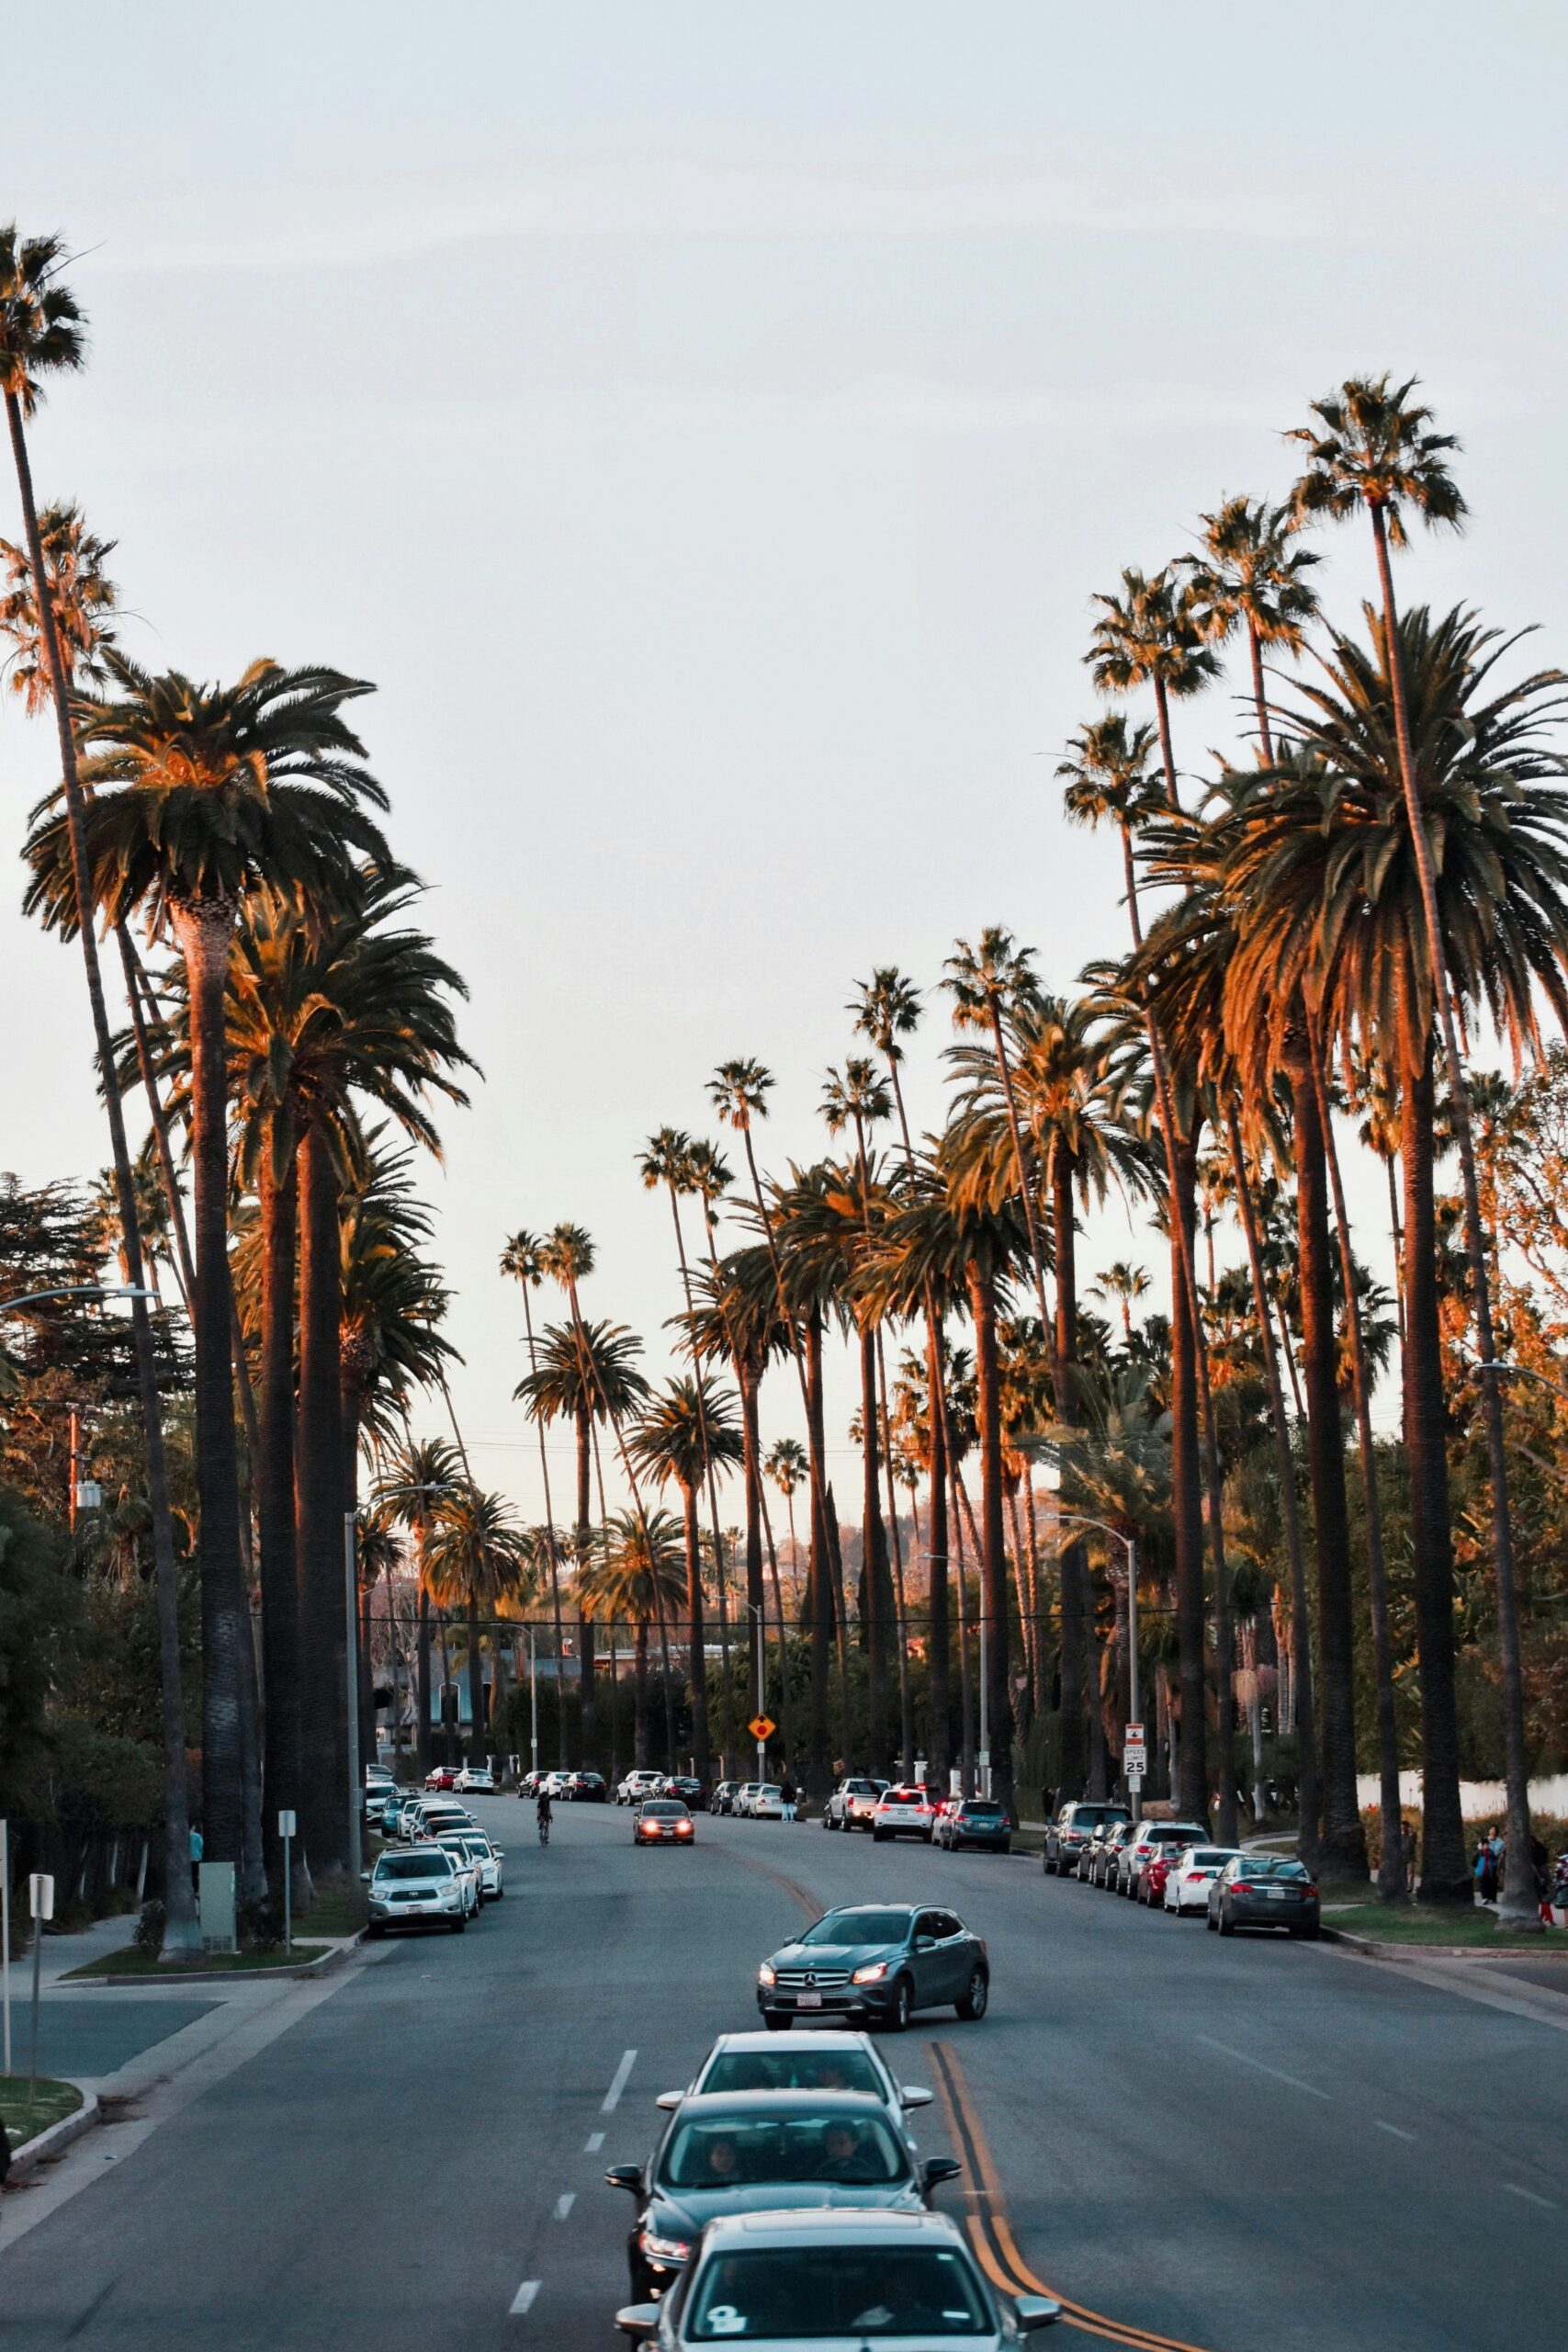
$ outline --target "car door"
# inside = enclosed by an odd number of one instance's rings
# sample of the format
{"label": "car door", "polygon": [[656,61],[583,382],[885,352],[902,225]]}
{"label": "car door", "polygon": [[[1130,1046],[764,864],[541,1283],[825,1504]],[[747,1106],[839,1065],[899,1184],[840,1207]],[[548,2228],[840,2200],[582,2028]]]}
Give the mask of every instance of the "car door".
{"label": "car door", "polygon": [[934,1911],[922,1911],[916,1916],[912,1942],[915,1996],[918,2007],[936,2006],[947,1997],[942,1988],[945,1965],[937,1923],[942,1915]]}
{"label": "car door", "polygon": [[933,1915],[937,1938],[937,1953],[941,1965],[940,1988],[934,1997],[942,2002],[956,2000],[965,1991],[972,1964],[971,1939],[962,1922],[952,1912],[941,1911]]}

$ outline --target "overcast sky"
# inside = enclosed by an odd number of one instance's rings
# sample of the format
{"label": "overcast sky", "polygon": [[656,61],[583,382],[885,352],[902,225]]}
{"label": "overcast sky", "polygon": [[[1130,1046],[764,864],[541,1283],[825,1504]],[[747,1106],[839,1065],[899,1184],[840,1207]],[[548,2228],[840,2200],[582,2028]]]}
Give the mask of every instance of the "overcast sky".
{"label": "overcast sky", "polygon": [[[633,1158],[661,1122],[709,1132],[704,1081],[721,1058],[756,1054],[778,1073],[765,1159],[815,1156],[822,1072],[848,1048],[850,983],[889,960],[932,986],[955,934],[1007,922],[1057,986],[1124,941],[1114,846],[1066,830],[1051,773],[1065,739],[1095,707],[1083,662],[1091,593],[1189,547],[1198,514],[1231,492],[1282,493],[1292,471],[1279,433],[1348,372],[1416,371],[1464,449],[1467,537],[1404,560],[1404,594],[1473,600],[1496,622],[1541,624],[1540,657],[1568,655],[1562,560],[1565,15],[1560,6],[1323,0],[1309,17],[1248,5],[919,5],[919,0],[525,0],[233,8],[85,0],[7,24],[1,211],[70,238],[93,333],[90,371],[53,391],[35,432],[40,493],[78,496],[116,554],[139,660],[227,678],[257,655],[328,661],[378,683],[363,717],[400,849],[431,884],[427,919],[472,988],[464,1033],[486,1076],[429,1179],[466,1365],[454,1385],[478,1474],[539,1512],[536,1456],[510,1393],[523,1368],[517,1295],[495,1272],[505,1234],[571,1216],[595,1236],[601,1265],[583,1305],[644,1332],[657,1367],[677,1299],[666,1206],[639,1189]],[[106,1157],[78,959],[22,923],[16,866],[0,925],[6,1079],[0,1162],[30,1181],[94,1172]],[[51,773],[45,730],[0,717],[0,775],[12,844]],[[1178,752],[1191,774],[1234,732],[1228,687],[1179,715]],[[1360,534],[1338,534],[1320,579],[1347,622],[1372,580]],[[910,1069],[919,1116],[940,1119],[946,1015],[935,1001]],[[1113,1216],[1084,1245],[1088,1269],[1160,1247]],[[1362,1182],[1365,1255],[1380,1250],[1382,1186]],[[794,1426],[790,1383],[765,1408],[769,1436]],[[832,1442],[847,1445],[848,1374],[834,1394]]]}

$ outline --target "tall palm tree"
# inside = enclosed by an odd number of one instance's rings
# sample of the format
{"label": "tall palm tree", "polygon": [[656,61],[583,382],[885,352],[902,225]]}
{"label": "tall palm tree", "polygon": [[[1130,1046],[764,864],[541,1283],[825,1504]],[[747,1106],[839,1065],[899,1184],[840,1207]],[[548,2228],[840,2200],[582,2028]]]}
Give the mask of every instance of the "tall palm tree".
{"label": "tall palm tree", "polygon": [[695,1773],[706,1780],[711,1764],[708,1729],[704,1608],[698,1497],[711,1466],[739,1464],[743,1461],[742,1443],[728,1392],[700,1374],[673,1379],[647,1404],[627,1442],[627,1452],[637,1466],[662,1485],[673,1481],[681,1494],[685,1552]]}
{"label": "tall palm tree", "polygon": [[[176,1961],[195,1958],[201,1947],[187,1864],[189,1829],[185,1711],[180,1655],[178,1577],[152,1332],[145,1298],[132,1297],[131,1311],[139,1404],[145,1442],[158,1617],[165,1885],[164,1955]],[[12,222],[0,228],[0,380],[23,514],[25,542],[35,583],[50,579],[26,434],[48,377],[78,370],[85,357],[85,323],[80,306],[61,277],[67,253],[60,237],[22,238]],[[83,952],[100,1082],[109,1125],[112,1162],[130,1284],[140,1291],[143,1279],[133,1179],[92,915],[95,902],[84,830],[85,809],[70,700],[70,675],[52,597],[38,599],[43,668],[55,714],[65,812],[73,924]]]}
{"label": "tall palm tree", "polygon": [[478,1766],[488,1758],[480,1648],[480,1611],[492,1617],[502,1601],[528,1598],[533,1549],[528,1533],[518,1524],[509,1504],[498,1495],[475,1488],[465,1480],[452,1488],[442,1501],[434,1531],[425,1546],[425,1570],[433,1600],[439,1608],[466,1610],[470,1714],[470,1760]]}
{"label": "tall palm tree", "polygon": [[1132,1306],[1148,1295],[1153,1284],[1146,1271],[1125,1261],[1118,1261],[1100,1273],[1089,1288],[1089,1295],[1117,1303],[1122,1323],[1125,1340],[1130,1347],[1132,1340]]}
{"label": "tall palm tree", "polygon": [[[670,1621],[678,1616],[685,1601],[682,1536],[680,1523],[667,1511],[656,1511],[644,1518],[634,1512],[615,1513],[604,1522],[602,1545],[592,1564],[580,1575],[579,1589],[594,1614],[611,1623],[629,1623],[634,1628],[634,1762],[642,1768],[650,1761],[649,1707],[649,1629],[658,1624],[662,1636]],[[673,1768],[675,1750],[666,1641],[664,1665],[669,1761]]]}
{"label": "tall palm tree", "polygon": [[[521,1227],[508,1240],[500,1259],[500,1272],[517,1280],[522,1290],[530,1374],[538,1371],[536,1340],[532,1317],[531,1294],[541,1286],[546,1275],[541,1261],[542,1238]],[[550,1579],[553,1624],[558,1676],[564,1655],[558,1552],[551,1495],[545,1418],[536,1417],[546,1516],[542,1532]],[[565,1707],[558,1706],[558,1762],[563,1770],[568,1764]]]}
{"label": "tall palm tree", "polygon": [[[1491,674],[1511,645],[1461,611],[1436,621],[1417,607],[1401,617],[1396,667],[1381,615],[1369,611],[1370,647],[1333,635],[1321,684],[1303,687],[1280,718],[1293,732],[1292,757],[1249,783],[1227,828],[1226,889],[1246,914],[1235,967],[1238,1000],[1253,963],[1272,970],[1276,992],[1297,982],[1316,1007],[1326,1035],[1359,1039],[1398,1060],[1404,1091],[1401,1124],[1404,1179],[1405,1449],[1410,1472],[1424,1752],[1423,1895],[1468,1901],[1462,1823],[1460,1815],[1452,1634],[1453,1580],[1435,1255],[1433,1059],[1440,1042],[1437,970],[1462,1002],[1482,1004],[1518,1052],[1536,1042],[1538,989],[1562,1019],[1568,926],[1568,843],[1561,756],[1549,736],[1563,697],[1560,674],[1548,671],[1501,688]],[[1440,968],[1432,963],[1421,856],[1403,788],[1393,678],[1401,679],[1423,815],[1442,830]],[[1499,1582],[1500,1647],[1508,1653],[1507,1611]]]}
{"label": "tall palm tree", "polygon": [[1264,679],[1264,648],[1280,648],[1295,655],[1303,647],[1305,628],[1319,611],[1316,593],[1305,575],[1321,559],[1295,542],[1302,517],[1293,508],[1238,495],[1226,500],[1216,513],[1203,514],[1202,555],[1184,560],[1198,629],[1211,645],[1224,644],[1238,628],[1246,634],[1263,762],[1271,765],[1274,754]]}
{"label": "tall palm tree", "polygon": [[[1418,770],[1390,551],[1407,543],[1405,514],[1416,514],[1427,527],[1460,527],[1467,507],[1448,464],[1458,439],[1434,431],[1432,409],[1412,400],[1417,379],[1395,384],[1388,372],[1378,378],[1348,379],[1338,392],[1311,404],[1316,422],[1288,436],[1305,446],[1309,462],[1292,497],[1297,514],[1346,518],[1364,513],[1371,520],[1378,568],[1398,768],[1426,934],[1427,969],[1461,1164],[1466,1242],[1482,1365],[1495,1362],[1491,1272],[1480,1203],[1468,1082],[1448,964],[1435,853]],[[1498,1376],[1493,1373],[1480,1383],[1492,1493],[1492,1549],[1496,1580],[1509,1839],[1517,1854],[1529,1845],[1529,1764],[1502,1400]],[[1517,1931],[1538,1932],[1540,1925],[1525,1873],[1516,1871],[1500,1905],[1500,1919]]]}
{"label": "tall palm tree", "polygon": [[1098,594],[1092,600],[1100,609],[1086,660],[1100,693],[1123,695],[1142,684],[1151,684],[1156,698],[1157,729],[1168,798],[1173,809],[1180,805],[1169,718],[1170,699],[1192,697],[1219,674],[1218,662],[1204,641],[1200,608],[1188,583],[1177,582],[1168,567],[1150,577],[1134,569],[1123,570],[1121,594]]}
{"label": "tall palm tree", "polygon": [[34,871],[27,903],[63,922],[72,919],[73,833],[80,831],[92,906],[118,922],[141,910],[172,926],[185,966],[191,1026],[191,1121],[195,1182],[197,1467],[202,1525],[204,1809],[212,1850],[242,1860],[252,1843],[260,1871],[258,1772],[255,1822],[247,1824],[241,1757],[251,1725],[246,1615],[240,1557],[228,1232],[226,988],[238,914],[246,891],[272,883],[329,908],[353,895],[345,848],[390,863],[367,806],[387,804],[341,711],[368,685],[321,666],[291,672],[270,661],[254,663],[233,687],[204,687],[175,673],[156,679],[111,650],[104,660],[115,693],[76,697],[74,711],[87,797],[77,822],[53,794],[37,811],[26,853]]}
{"label": "tall palm tree", "polygon": [[372,1498],[377,1510],[413,1535],[419,1589],[417,1653],[417,1761],[422,1773],[430,1770],[432,1716],[429,1550],[437,1520],[463,1485],[463,1466],[455,1446],[446,1439],[414,1440],[406,1430],[400,1444],[389,1450]]}

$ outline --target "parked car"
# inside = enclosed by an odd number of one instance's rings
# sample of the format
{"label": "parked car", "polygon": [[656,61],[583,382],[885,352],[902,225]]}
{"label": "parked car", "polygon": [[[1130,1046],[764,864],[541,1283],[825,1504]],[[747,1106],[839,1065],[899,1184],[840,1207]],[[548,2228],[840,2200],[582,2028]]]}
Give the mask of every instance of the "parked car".
{"label": "parked car", "polygon": [[567,1784],[562,1792],[568,1802],[604,1803],[608,1802],[609,1787],[603,1775],[594,1770],[582,1770],[567,1775]]}
{"label": "parked car", "polygon": [[690,2095],[783,2090],[815,2092],[852,2091],[876,2098],[913,2149],[915,2143],[907,2120],[911,2112],[932,2104],[933,2093],[925,2087],[899,2085],[869,2035],[863,2031],[825,2029],[782,2041],[770,2031],[719,2035],[691,2083],[683,2089],[659,2094],[657,2105],[671,2112]]}
{"label": "parked car", "polygon": [[503,1851],[494,1847],[482,1831],[460,1833],[463,1847],[479,1875],[479,1890],[481,1902],[502,1900],[504,1894],[502,1873]]}
{"label": "parked car", "polygon": [[764,1961],[758,1971],[757,2003],[770,2030],[786,2030],[797,2016],[829,2016],[860,2019],[902,2030],[917,2009],[951,2004],[964,2019],[979,2019],[988,2007],[989,1964],[986,1945],[950,1910],[905,1905],[845,1905],[828,1913],[796,1939]]}
{"label": "parked car", "polygon": [[691,1845],[694,1840],[694,1826],[690,1813],[683,1801],[671,1796],[649,1799],[638,1808],[634,1824],[634,1844],[642,1847],[663,1843]]}
{"label": "parked car", "polygon": [[872,1833],[875,1843],[903,1836],[914,1836],[931,1843],[939,1799],[934,1792],[917,1784],[888,1786],[878,1799],[873,1817]]}
{"label": "parked car", "polygon": [[438,1836],[435,1841],[450,1857],[462,1883],[465,1909],[468,1917],[477,1918],[482,1906],[482,1881],[479,1866],[468,1851],[467,1838],[460,1832],[448,1831]]}
{"label": "parked car", "polygon": [[1130,1815],[1124,1815],[1118,1819],[1106,1819],[1095,1829],[1080,1852],[1075,1874],[1081,1883],[1095,1883],[1105,1842],[1117,1831],[1125,1832],[1130,1826]]}
{"label": "parked car", "polygon": [[455,1787],[458,1768],[448,1764],[437,1764],[426,1774],[423,1785],[427,1791],[451,1791]]}
{"label": "parked car", "polygon": [[472,1831],[477,1826],[466,1809],[444,1800],[425,1800],[416,1810],[412,1825],[414,1837],[422,1841],[437,1839],[447,1831]]}
{"label": "parked car", "polygon": [[759,1781],[743,1781],[736,1788],[731,1810],[737,1816],[743,1817],[749,1814],[751,1799],[761,1784]]}
{"label": "parked car", "polygon": [[825,1803],[822,1816],[822,1827],[831,1830],[872,1830],[877,1802],[888,1784],[870,1777],[854,1776],[842,1779]]}
{"label": "parked car", "polygon": [[567,1795],[569,1783],[573,1776],[570,1772],[554,1769],[544,1773],[540,1785],[542,1791],[548,1793],[552,1799],[562,1799]]}
{"label": "parked car", "polygon": [[469,1765],[458,1771],[453,1783],[454,1792],[495,1794],[496,1784],[493,1773],[489,1767]]}
{"label": "parked car", "polygon": [[638,1804],[644,1799],[658,1792],[662,1775],[648,1768],[635,1768],[624,1776],[615,1790],[615,1803],[622,1805]]}
{"label": "parked car", "polygon": [[1060,2305],[1038,2295],[1002,2296],[986,2280],[960,2228],[945,2214],[869,2211],[855,2207],[718,2216],[704,2231],[689,2274],[662,2304],[650,2301],[618,2311],[615,2325],[633,2343],[654,2343],[657,2352],[680,2352],[737,2334],[733,2314],[766,2313],[759,2324],[745,2322],[745,2341],[761,2352],[795,2352],[799,2345],[829,2339],[847,2345],[864,2339],[867,2329],[907,2344],[923,2341],[932,2326],[974,2352],[1001,2352],[1059,2318]]}
{"label": "parked car", "polygon": [[415,1835],[416,1817],[426,1800],[420,1792],[403,1792],[388,1808],[384,1815],[384,1833],[407,1843],[412,1841]]}
{"label": "parked car", "polygon": [[1162,1820],[1146,1820],[1138,1824],[1132,1837],[1123,1841],[1115,1857],[1114,1892],[1132,1898],[1139,1894],[1141,1875],[1151,1855],[1162,1846],[1179,1849],[1185,1845],[1207,1841],[1209,1834],[1206,1825]]}
{"label": "parked car", "polygon": [[1010,1821],[1003,1805],[990,1799],[964,1798],[948,1801],[939,1813],[933,1829],[932,1844],[950,1851],[975,1849],[1006,1853],[1010,1851]]}
{"label": "parked car", "polygon": [[1224,1936],[1233,1935],[1238,1928],[1267,1928],[1315,1940],[1320,1935],[1319,1889],[1303,1864],[1295,1860],[1245,1853],[1233,1856],[1210,1884],[1208,1895],[1208,1926]]}
{"label": "parked car", "polygon": [[707,1802],[707,1786],[701,1780],[690,1775],[674,1775],[664,1777],[659,1794],[681,1799],[694,1812],[705,1806]]}
{"label": "parked car", "polygon": [[1047,1825],[1043,1868],[1047,1874],[1078,1874],[1078,1865],[1089,1842],[1108,1821],[1130,1818],[1129,1809],[1124,1805],[1078,1800],[1062,1805],[1055,1821]]}
{"label": "parked car", "polygon": [[762,1783],[757,1790],[751,1801],[749,1817],[755,1819],[784,1819],[784,1808],[782,1790],[779,1784]]}
{"label": "parked car", "polygon": [[380,1854],[369,1877],[367,1938],[376,1939],[391,1930],[412,1927],[443,1926],[452,1932],[464,1932],[469,1907],[460,1874],[451,1856],[435,1844]]}
{"label": "parked car", "polygon": [[366,1810],[367,1819],[372,1828],[384,1838],[395,1838],[397,1821],[406,1803],[410,1802],[409,1793],[397,1788],[378,1790],[367,1792]]}
{"label": "parked car", "polygon": [[515,1792],[520,1800],[531,1800],[536,1797],[546,1775],[542,1770],[534,1769],[520,1776]]}
{"label": "parked car", "polygon": [[714,1786],[709,1802],[709,1812],[716,1816],[730,1813],[733,1809],[734,1798],[739,1783],[732,1779],[723,1779]]}
{"label": "parked car", "polygon": [[822,2207],[827,2188],[834,2205],[918,2212],[935,2186],[958,2175],[960,2165],[944,2157],[919,2164],[877,2099],[858,2093],[772,2093],[705,2096],[682,2101],[648,2165],[612,2166],[605,2179],[637,2197],[637,2211],[627,2244],[633,2297],[651,2302],[674,2284],[707,2225],[726,2213]]}
{"label": "parked car", "polygon": [[1179,1917],[1190,1913],[1207,1913],[1209,1888],[1225,1864],[1239,1855],[1239,1849],[1208,1846],[1190,1847],[1178,1856],[1167,1874],[1161,1896],[1162,1907]]}

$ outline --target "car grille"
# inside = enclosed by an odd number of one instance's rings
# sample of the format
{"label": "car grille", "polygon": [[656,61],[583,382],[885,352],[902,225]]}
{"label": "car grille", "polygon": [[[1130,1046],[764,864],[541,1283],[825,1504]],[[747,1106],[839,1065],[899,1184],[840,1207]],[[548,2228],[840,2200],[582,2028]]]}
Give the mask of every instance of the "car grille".
{"label": "car grille", "polygon": [[784,1970],[777,1973],[775,1982],[780,1988],[798,1988],[830,1989],[844,1986],[849,1981],[848,1970],[809,1972],[798,1970]]}

